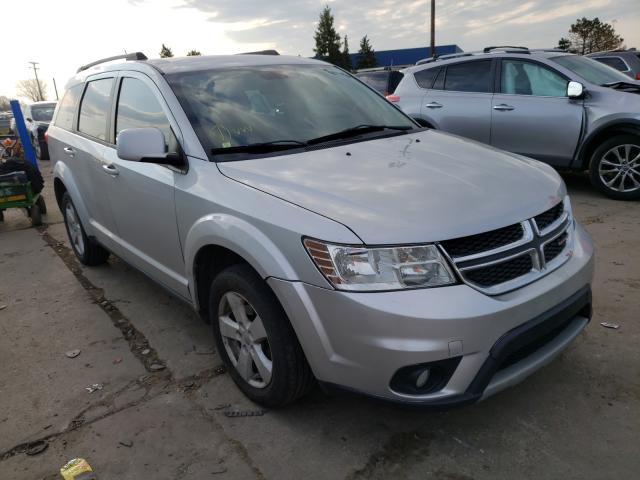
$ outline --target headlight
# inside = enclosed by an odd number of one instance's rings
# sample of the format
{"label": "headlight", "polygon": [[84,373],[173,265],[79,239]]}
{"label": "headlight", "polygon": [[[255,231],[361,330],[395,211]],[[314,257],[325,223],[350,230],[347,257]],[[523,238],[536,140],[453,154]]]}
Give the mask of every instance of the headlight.
{"label": "headlight", "polygon": [[352,246],[334,245],[306,238],[303,243],[312,259],[320,271],[336,289],[355,291],[379,291],[434,287],[455,284],[456,280],[453,273],[435,245],[406,246],[375,248],[367,248]]}

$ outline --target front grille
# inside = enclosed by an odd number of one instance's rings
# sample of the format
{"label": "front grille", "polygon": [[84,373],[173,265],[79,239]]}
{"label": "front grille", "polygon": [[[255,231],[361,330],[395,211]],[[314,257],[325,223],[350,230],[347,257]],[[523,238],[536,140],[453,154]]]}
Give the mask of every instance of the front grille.
{"label": "front grille", "polygon": [[520,223],[483,233],[465,237],[444,241],[440,243],[451,257],[461,257],[471,255],[498,248],[519,241],[523,236],[523,229]]}
{"label": "front grille", "polygon": [[533,269],[532,257],[528,253],[501,263],[486,266],[464,272],[464,276],[471,282],[481,287],[488,287],[500,284],[527,274]]}
{"label": "front grille", "polygon": [[544,252],[545,262],[549,262],[556,258],[562,251],[566,245],[567,240],[569,235],[565,232],[544,246]]}
{"label": "front grille", "polygon": [[537,226],[540,231],[544,230],[547,227],[560,218],[563,212],[563,202],[560,202],[555,206],[548,210],[534,217]]}

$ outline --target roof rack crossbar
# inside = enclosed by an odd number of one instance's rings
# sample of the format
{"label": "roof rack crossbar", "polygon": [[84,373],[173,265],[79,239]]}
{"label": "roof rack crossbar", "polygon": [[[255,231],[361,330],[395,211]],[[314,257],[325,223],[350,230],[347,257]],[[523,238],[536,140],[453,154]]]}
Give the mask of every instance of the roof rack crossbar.
{"label": "roof rack crossbar", "polygon": [[448,54],[424,59],[419,60],[415,65],[420,65],[433,62],[439,60],[444,60],[468,56],[472,56],[474,52],[458,52],[460,53]]}
{"label": "roof rack crossbar", "polygon": [[139,60],[145,60],[149,59],[141,52],[135,52],[133,53],[120,55],[104,58],[90,63],[82,66],[78,68],[77,73],[88,69],[96,65],[111,61],[116,60],[124,59],[128,61]]}
{"label": "roof rack crossbar", "polygon": [[517,50],[528,51],[530,50],[526,47],[518,46],[491,46],[483,49],[483,53],[488,53],[496,49],[512,49]]}

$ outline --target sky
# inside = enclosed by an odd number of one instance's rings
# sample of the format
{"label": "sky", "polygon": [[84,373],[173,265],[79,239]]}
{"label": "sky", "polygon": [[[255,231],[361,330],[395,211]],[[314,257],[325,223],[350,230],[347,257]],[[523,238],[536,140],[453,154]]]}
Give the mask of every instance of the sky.
{"label": "sky", "polygon": [[[34,77],[29,61],[40,61],[38,74],[47,84],[48,99],[56,99],[52,79],[56,79],[59,95],[63,93],[64,85],[80,65],[102,58],[127,52],[142,51],[150,58],[158,57],[162,42],[170,47],[176,57],[195,49],[205,54],[229,54],[266,49],[276,49],[282,54],[313,56],[313,35],[319,14],[326,3],[331,7],[340,35],[349,37],[350,52],[356,52],[361,37],[367,34],[375,50],[428,46],[430,0],[28,0],[5,0],[3,11],[3,51],[0,78],[0,95],[16,97],[16,82]],[[531,0],[480,0],[458,1],[436,1],[436,41],[438,45],[456,43],[465,51],[476,50],[489,45],[524,45],[531,48],[554,47],[561,36],[567,36],[570,25],[579,17],[597,17],[613,24],[628,46],[640,47],[640,0],[581,0],[577,1]]]}

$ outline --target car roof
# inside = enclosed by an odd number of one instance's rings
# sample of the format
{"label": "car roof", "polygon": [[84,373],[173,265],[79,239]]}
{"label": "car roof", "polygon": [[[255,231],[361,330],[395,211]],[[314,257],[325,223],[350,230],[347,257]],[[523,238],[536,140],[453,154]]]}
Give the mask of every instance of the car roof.
{"label": "car roof", "polygon": [[636,56],[640,55],[640,51],[634,50],[610,50],[612,51],[607,51],[593,52],[585,56],[593,57],[596,56],[626,56],[624,55]]}
{"label": "car roof", "polygon": [[57,102],[55,101],[38,101],[30,104],[30,106],[41,106],[56,105]]}
{"label": "car roof", "polygon": [[495,50],[488,52],[465,52],[443,56],[436,59],[407,68],[408,72],[419,70],[425,68],[436,67],[442,65],[456,63],[469,60],[488,59],[499,57],[500,58],[544,59],[555,58],[561,56],[575,56],[573,54],[559,50],[533,50],[513,51]]}

